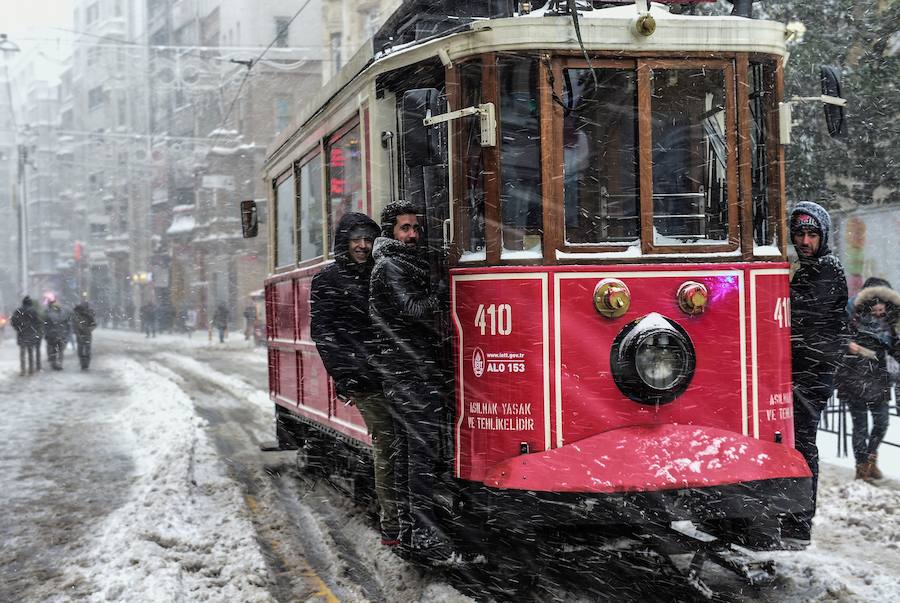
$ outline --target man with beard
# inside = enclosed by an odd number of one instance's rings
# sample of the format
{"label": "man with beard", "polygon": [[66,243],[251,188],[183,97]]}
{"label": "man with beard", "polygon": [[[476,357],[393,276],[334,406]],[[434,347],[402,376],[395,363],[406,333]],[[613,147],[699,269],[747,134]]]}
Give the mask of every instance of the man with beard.
{"label": "man with beard", "polygon": [[782,539],[788,546],[801,547],[808,545],[811,537],[812,520],[815,513],[818,475],[818,450],[816,446],[816,435],[820,416],[833,392],[835,371],[839,364],[841,354],[847,343],[847,322],[845,310],[848,298],[846,280],[841,263],[827,246],[832,222],[826,210],[816,203],[803,201],[797,204],[791,213],[790,224],[791,239],[798,256],[798,265],[792,275],[790,287],[791,305],[791,335],[795,445],[806,460],[812,473],[812,484],[809,512],[786,517],[782,525]]}
{"label": "man with beard", "polygon": [[446,559],[453,553],[449,541],[438,525],[434,511],[432,497],[440,445],[440,424],[443,413],[443,378],[439,360],[441,340],[437,326],[441,305],[438,295],[432,289],[429,266],[424,254],[423,237],[416,207],[404,200],[387,204],[381,215],[382,236],[375,240],[373,255],[375,260],[370,289],[370,311],[379,344],[373,359],[382,374],[384,390],[396,418],[398,452],[395,473],[401,508],[401,539],[404,550],[421,559],[435,561]]}
{"label": "man with beard", "polygon": [[311,288],[311,335],[326,369],[334,382],[337,396],[348,403],[354,403],[362,415],[372,439],[376,494],[381,508],[380,521],[383,545],[398,546],[400,528],[393,465],[395,445],[394,422],[377,373],[367,360],[375,336],[368,310],[369,298],[369,280],[373,268],[372,245],[380,230],[375,222],[362,213],[347,213],[339,220],[334,239],[334,262],[314,276]]}

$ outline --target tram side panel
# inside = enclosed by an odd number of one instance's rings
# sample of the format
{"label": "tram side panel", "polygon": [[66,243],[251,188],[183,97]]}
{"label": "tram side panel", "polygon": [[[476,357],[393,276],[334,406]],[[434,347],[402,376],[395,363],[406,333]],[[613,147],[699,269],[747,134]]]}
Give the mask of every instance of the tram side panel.
{"label": "tram side panel", "polygon": [[306,419],[365,443],[371,443],[363,419],[355,406],[346,404],[336,398],[327,373],[310,335],[310,312],[309,293],[313,275],[311,271],[298,277],[271,281],[267,285],[267,291],[273,311],[267,314],[270,353],[270,397],[278,404]]}
{"label": "tram side panel", "polygon": [[791,353],[789,337],[791,328],[790,317],[789,271],[786,265],[773,264],[760,269],[749,270],[750,353],[751,357],[750,392],[753,411],[756,422],[751,426],[753,434],[761,440],[768,441],[783,440],[788,446],[794,446]]}
{"label": "tram side panel", "polygon": [[499,460],[524,453],[548,450],[550,446],[551,420],[549,401],[549,298],[547,273],[505,273],[490,272],[481,274],[454,275],[451,304],[456,360],[456,422],[454,429],[456,460],[456,475],[465,479],[481,480],[489,468]]}

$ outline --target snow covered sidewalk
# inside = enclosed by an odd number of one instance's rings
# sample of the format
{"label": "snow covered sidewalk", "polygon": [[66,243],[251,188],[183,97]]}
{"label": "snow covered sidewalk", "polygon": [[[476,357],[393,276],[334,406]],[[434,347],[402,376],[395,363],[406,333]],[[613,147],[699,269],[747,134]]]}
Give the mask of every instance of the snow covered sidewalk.
{"label": "snow covered sidewalk", "polygon": [[178,386],[179,377],[153,361],[144,367],[132,360],[100,355],[90,373],[78,373],[70,359],[66,372],[44,372],[28,378],[18,377],[17,348],[7,341],[0,349],[0,439],[4,442],[0,466],[0,489],[5,500],[0,526],[3,549],[0,600],[193,601],[269,601],[267,569],[256,542],[238,484],[230,480],[204,432],[205,421],[196,416],[190,398]]}

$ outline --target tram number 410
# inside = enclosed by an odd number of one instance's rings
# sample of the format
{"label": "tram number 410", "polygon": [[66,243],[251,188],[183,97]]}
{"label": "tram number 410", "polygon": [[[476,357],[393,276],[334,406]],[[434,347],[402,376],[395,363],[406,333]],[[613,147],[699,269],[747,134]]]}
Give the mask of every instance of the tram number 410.
{"label": "tram number 410", "polygon": [[791,322],[790,297],[779,297],[777,299],[774,314],[774,319],[778,324],[778,328],[791,328]]}
{"label": "tram number 410", "polygon": [[512,330],[512,317],[511,306],[508,304],[491,304],[487,306],[480,304],[475,315],[475,326],[479,328],[481,335],[509,335]]}

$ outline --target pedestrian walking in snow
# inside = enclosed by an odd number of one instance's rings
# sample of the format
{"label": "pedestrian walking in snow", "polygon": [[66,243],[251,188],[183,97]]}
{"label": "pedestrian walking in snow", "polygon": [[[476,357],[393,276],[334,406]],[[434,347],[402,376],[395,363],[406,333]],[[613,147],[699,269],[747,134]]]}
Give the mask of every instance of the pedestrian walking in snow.
{"label": "pedestrian walking in snow", "polygon": [[96,323],[94,311],[86,300],[73,308],[72,317],[73,329],[77,343],[77,349],[81,370],[86,371],[89,367],[91,358],[92,336],[92,331],[97,327]]}
{"label": "pedestrian walking in snow", "polygon": [[185,318],[184,320],[185,330],[189,338],[192,338],[192,333],[196,330],[197,322],[197,311],[193,309],[189,309],[185,311]]}
{"label": "pedestrian walking in snow", "polygon": [[20,307],[14,313],[11,319],[11,323],[17,335],[17,343],[20,349],[20,375],[26,375],[26,360],[27,362],[27,374],[33,374],[35,370],[40,371],[41,359],[40,342],[43,332],[43,321],[30,297],[25,296]]}
{"label": "pedestrian walking in snow", "polygon": [[313,278],[311,290],[311,335],[328,374],[334,380],[337,397],[356,406],[362,415],[373,441],[374,473],[376,493],[380,507],[380,522],[382,543],[391,547],[399,544],[400,528],[393,460],[396,448],[394,422],[377,372],[368,361],[375,337],[369,311],[369,279],[373,268],[372,245],[379,232],[377,224],[366,215],[359,213],[347,213],[340,219],[334,237],[334,261]]}
{"label": "pedestrian walking in snow", "polygon": [[[891,380],[891,366],[896,367],[900,353],[900,296],[884,279],[870,278],[848,305],[851,338],[837,374],[838,390],[841,398],[849,407],[853,426],[852,439],[856,468],[856,479],[881,479],[883,476],[877,465],[877,450],[888,430]],[[869,430],[869,413],[872,418],[872,426]]]}
{"label": "pedestrian walking in snow", "polygon": [[48,360],[53,370],[62,370],[64,353],[70,331],[70,318],[68,312],[62,309],[54,297],[48,298],[48,304],[44,319],[44,336],[46,341]]}
{"label": "pedestrian walking in snow", "polygon": [[790,231],[792,242],[798,256],[798,262],[792,274],[790,287],[791,309],[791,336],[795,446],[805,458],[812,473],[812,485],[809,512],[788,516],[782,524],[782,539],[798,546],[805,546],[810,542],[812,521],[815,512],[818,476],[818,450],[816,446],[817,427],[821,413],[833,393],[835,372],[848,339],[846,312],[847,286],[842,265],[827,246],[832,221],[826,210],[814,202],[799,202],[793,210],[790,219]]}
{"label": "pedestrian walking in snow", "polygon": [[408,202],[400,201],[386,205],[381,216],[382,236],[375,240],[373,254],[375,261],[370,284],[370,311],[377,338],[377,346],[371,360],[381,374],[385,392],[395,416],[398,448],[395,475],[401,506],[401,540],[404,547],[417,557],[432,560],[446,559],[452,552],[449,541],[439,528],[433,508],[433,487],[441,449],[440,424],[445,411],[443,393],[444,378],[439,359],[441,339],[437,326],[442,305],[431,283],[429,265],[423,254],[424,246],[416,208]]}
{"label": "pedestrian walking in snow", "polygon": [[140,311],[140,317],[142,328],[147,338],[154,337],[156,336],[157,313],[157,308],[155,304],[148,302],[141,306]]}
{"label": "pedestrian walking in snow", "polygon": [[[246,306],[243,311],[243,316],[245,320],[245,341],[249,340],[253,333],[254,326],[257,319],[257,313],[256,306],[251,303]],[[335,248],[337,251],[338,247],[337,240],[335,240]]]}
{"label": "pedestrian walking in snow", "polygon": [[229,311],[225,304],[219,304],[214,312],[213,321],[213,326],[217,329],[220,343],[224,343],[228,326],[229,316]]}

